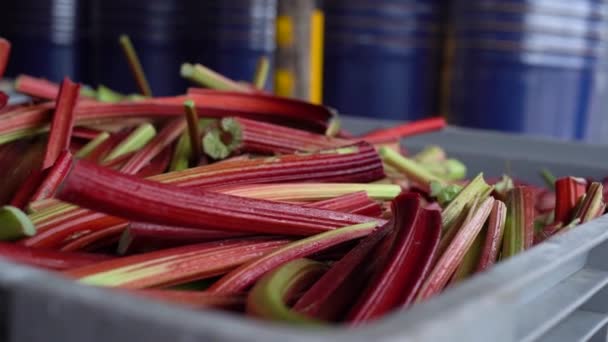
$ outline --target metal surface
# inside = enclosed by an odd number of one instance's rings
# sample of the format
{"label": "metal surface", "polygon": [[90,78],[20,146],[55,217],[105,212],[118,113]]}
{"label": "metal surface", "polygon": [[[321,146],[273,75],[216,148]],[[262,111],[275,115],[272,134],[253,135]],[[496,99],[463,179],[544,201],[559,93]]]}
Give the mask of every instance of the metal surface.
{"label": "metal surface", "polygon": [[[499,265],[488,271],[448,290],[444,294],[404,312],[395,313],[367,326],[351,329],[340,327],[321,330],[299,329],[218,312],[206,311],[197,312],[131,297],[121,292],[83,286],[51,274],[7,263],[0,263],[0,307],[4,310],[0,324],[0,341],[117,341],[329,341],[333,342],[384,341],[494,341],[605,341],[608,307],[608,215],[573,229]],[[444,146],[450,154],[464,159],[473,175],[479,169],[487,170],[487,176],[500,176],[507,160],[513,176],[536,181],[539,167],[547,167],[557,174],[576,174],[581,176],[602,177],[608,174],[608,148],[546,141],[451,128],[444,132],[405,140],[407,148],[415,150],[430,142]],[[360,120],[345,120],[346,126],[357,132],[381,126],[383,122]]]}

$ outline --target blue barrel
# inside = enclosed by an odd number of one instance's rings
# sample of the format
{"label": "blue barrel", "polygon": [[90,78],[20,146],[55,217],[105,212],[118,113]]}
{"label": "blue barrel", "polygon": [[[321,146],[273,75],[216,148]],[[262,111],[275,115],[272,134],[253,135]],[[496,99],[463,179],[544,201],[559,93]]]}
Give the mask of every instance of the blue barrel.
{"label": "blue barrel", "polygon": [[183,93],[188,83],[179,76],[180,64],[195,59],[195,53],[188,53],[188,49],[194,42],[187,20],[193,14],[183,1],[143,0],[106,0],[98,2],[98,9],[96,19],[97,38],[96,55],[96,84],[102,84],[122,92],[129,93],[138,91],[136,83],[131,73],[118,41],[121,34],[127,34],[131,39],[140,59],[154,95],[172,95]]}
{"label": "blue barrel", "polygon": [[588,121],[601,110],[598,104],[604,93],[607,65],[605,57],[608,51],[608,14],[605,3],[594,1],[580,1],[570,7],[571,1],[545,0],[459,0],[454,3],[450,33],[450,65],[449,118],[452,123],[465,126],[546,136],[564,139],[586,139]]}
{"label": "blue barrel", "polygon": [[[213,69],[235,80],[252,81],[259,57],[266,56],[272,63],[276,47],[275,30],[275,25],[277,9],[277,0],[233,0],[229,1],[215,0],[206,1],[198,1],[196,12],[201,14],[200,19],[195,22],[195,26],[204,27],[198,33],[197,40],[198,60]],[[266,86],[270,87],[272,82],[268,82]]]}
{"label": "blue barrel", "polygon": [[177,1],[155,0],[105,0],[99,2],[98,27],[98,39],[97,82],[106,85],[123,92],[137,92],[136,84],[132,77],[125,59],[118,43],[119,34],[128,34],[133,42],[141,61],[154,95],[173,95],[183,93],[190,84],[179,77],[180,65],[185,62],[200,63],[237,80],[252,81],[258,59],[262,56],[273,57],[275,45],[274,39],[276,11],[276,0],[263,0],[203,1],[189,0]]}
{"label": "blue barrel", "polygon": [[73,0],[21,0],[4,2],[0,11],[0,35],[10,40],[12,44],[12,50],[7,72],[8,77],[24,73],[58,82],[66,76],[78,81],[85,82],[91,81],[88,72],[90,65],[92,42],[91,11],[89,2]]}
{"label": "blue barrel", "polygon": [[346,114],[353,115],[402,120],[416,119],[436,114],[438,109],[438,97],[439,71],[441,63],[441,27],[444,5],[443,1],[401,0],[384,0],[380,1],[366,0],[349,1],[345,0],[333,0],[325,3],[326,21],[324,69],[324,102]]}

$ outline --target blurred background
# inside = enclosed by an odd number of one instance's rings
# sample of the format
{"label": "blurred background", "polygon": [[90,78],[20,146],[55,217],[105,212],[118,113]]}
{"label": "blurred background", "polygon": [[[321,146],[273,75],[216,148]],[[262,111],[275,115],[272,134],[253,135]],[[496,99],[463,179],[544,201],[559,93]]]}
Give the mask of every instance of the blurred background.
{"label": "blurred background", "polygon": [[296,97],[336,108],[342,114],[382,119],[407,120],[442,115],[453,125],[597,143],[608,143],[608,86],[607,82],[608,0],[210,0],[7,0],[0,14],[0,34],[13,42],[13,53],[7,72],[10,77],[25,73],[59,82],[64,75],[93,86],[103,85],[128,94],[137,90],[118,42],[119,34],[128,34],[138,53],[155,95],[181,94],[189,84],[179,76],[180,65],[185,62],[201,63],[235,80],[252,80],[259,58],[265,55],[270,61],[273,82],[268,82],[266,89],[282,96]]}

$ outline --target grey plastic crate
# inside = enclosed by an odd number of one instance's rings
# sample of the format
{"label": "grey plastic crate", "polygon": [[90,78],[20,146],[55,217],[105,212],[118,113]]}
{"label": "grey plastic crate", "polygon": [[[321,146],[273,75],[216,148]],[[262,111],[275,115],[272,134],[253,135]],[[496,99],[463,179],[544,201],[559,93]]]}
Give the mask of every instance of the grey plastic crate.
{"label": "grey plastic crate", "polygon": [[[139,299],[119,292],[83,286],[51,274],[7,263],[0,263],[0,341],[56,341],[69,342],[92,341],[300,341],[375,341],[606,341],[608,317],[608,217],[602,217],[542,244],[523,254],[513,258],[427,302],[422,303],[407,311],[394,313],[368,326],[353,329],[333,328],[322,330],[298,329],[283,325],[249,319],[225,313],[206,311],[198,312]],[[447,149],[450,154],[464,160],[470,168],[470,175],[483,169],[487,176],[499,176],[508,169],[515,176],[540,183],[537,173],[542,166],[548,168],[557,175],[573,174],[600,178],[608,174],[608,147],[578,145],[451,128],[444,132],[408,139],[405,144],[414,151],[429,143],[436,143]],[[345,120],[346,126],[357,132],[381,126],[381,121]]]}

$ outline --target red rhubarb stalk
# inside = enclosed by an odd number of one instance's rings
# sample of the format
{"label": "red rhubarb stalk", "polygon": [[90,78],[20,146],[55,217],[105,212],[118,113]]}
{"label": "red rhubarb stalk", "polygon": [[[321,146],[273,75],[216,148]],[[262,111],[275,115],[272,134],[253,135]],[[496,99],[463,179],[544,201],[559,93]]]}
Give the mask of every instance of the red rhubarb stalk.
{"label": "red rhubarb stalk", "polygon": [[166,171],[169,166],[171,160],[172,154],[172,150],[171,146],[167,146],[155,157],[144,167],[136,174],[139,177],[146,178],[162,174]]}
{"label": "red rhubarb stalk", "polygon": [[118,241],[120,235],[126,228],[128,224],[124,223],[101,230],[96,231],[89,234],[86,234],[71,241],[65,244],[60,250],[69,252],[85,250],[91,245],[96,244],[100,241],[111,241],[112,243]]}
{"label": "red rhubarb stalk", "polygon": [[376,222],[369,222],[337,229],[312,236],[289,244],[261,258],[257,259],[245,264],[224,276],[210,287],[209,291],[216,293],[233,293],[243,291],[255,282],[266,273],[290,261],[311,255],[342,243],[360,238],[369,234],[374,230],[378,223]]}
{"label": "red rhubarb stalk", "polygon": [[186,122],[181,118],[179,119],[174,119],[165,125],[159,133],[148,143],[144,147],[140,149],[120,168],[121,172],[128,174],[134,174],[140,171],[145,166],[165,148],[175,141],[186,127]]}
{"label": "red rhubarb stalk", "polygon": [[580,223],[582,224],[602,215],[605,211],[606,205],[603,199],[603,184],[598,182],[594,182],[590,184],[582,202],[579,210],[574,219],[580,219]]}
{"label": "red rhubarb stalk", "polygon": [[1,38],[0,39],[0,78],[2,78],[8,64],[11,48],[11,44],[8,40]]}
{"label": "red rhubarb stalk", "polygon": [[0,91],[0,110],[4,108],[8,102],[8,94],[7,96],[4,92]]}
{"label": "red rhubarb stalk", "polygon": [[447,124],[444,118],[440,117],[432,117],[434,118],[429,118],[411,122],[385,129],[381,129],[368,133],[361,138],[371,143],[380,143],[390,141],[415,135],[422,134],[443,129]]}
{"label": "red rhubarb stalk", "polygon": [[56,248],[64,244],[67,239],[76,234],[82,234],[82,232],[91,232],[108,228],[125,222],[124,220],[101,213],[91,212],[85,209],[80,209],[61,214],[57,217],[46,221],[39,225],[37,224],[38,233],[30,238],[21,241],[22,244],[29,247],[42,248]]}
{"label": "red rhubarb stalk", "polygon": [[423,284],[417,296],[418,299],[426,299],[441,292],[459,265],[484,225],[492,209],[494,200],[492,197],[488,197],[476,208],[475,212],[470,219],[463,224],[447,249],[440,257],[428,277]]}
{"label": "red rhubarb stalk", "polygon": [[503,201],[496,200],[494,204],[488,220],[487,232],[481,255],[477,267],[477,272],[483,271],[492,266],[498,259],[498,255],[501,250],[507,213],[507,208]]}
{"label": "red rhubarb stalk", "polygon": [[18,92],[38,98],[49,100],[55,100],[59,92],[59,85],[53,82],[51,82],[45,79],[37,78],[27,75],[19,75],[16,79],[15,84],[15,88]]}
{"label": "red rhubarb stalk", "polygon": [[370,199],[366,192],[362,191],[359,191],[328,199],[307,204],[306,206],[316,207],[317,208],[337,211],[369,216],[374,217],[379,217],[382,213],[382,207],[379,202]]}
{"label": "red rhubarb stalk", "polygon": [[208,293],[204,291],[189,291],[160,289],[131,290],[129,293],[146,298],[163,302],[169,304],[174,304],[188,307],[194,309],[205,309],[209,308],[226,309],[240,309],[244,307],[246,302],[246,296],[243,294],[231,294],[227,295]]}
{"label": "red rhubarb stalk", "polygon": [[561,222],[561,223],[565,224],[569,223],[575,213],[574,210],[578,203],[581,197],[585,194],[587,186],[586,180],[572,177],[565,177],[557,180],[555,184],[556,199],[555,202],[555,223]]}
{"label": "red rhubarb stalk", "polygon": [[354,141],[344,139],[332,138],[323,135],[269,123],[266,123],[243,118],[223,118],[220,123],[220,127],[225,134],[229,135],[231,141],[230,145],[234,149],[246,152],[252,152],[265,154],[307,152],[315,151],[323,149],[340,147],[352,144]]}
{"label": "red rhubarb stalk", "polygon": [[55,163],[45,172],[44,179],[36,191],[30,199],[30,201],[39,201],[53,197],[58,187],[64,179],[71,168],[73,160],[72,155],[67,151],[65,150],[60,153]]}
{"label": "red rhubarb stalk", "polygon": [[393,229],[393,224],[390,222],[381,227],[362,240],[356,246],[337,262],[316,282],[311,286],[293,306],[293,310],[309,317],[325,320],[334,321],[338,319],[351,304],[352,298],[348,296],[346,287],[351,287],[353,290],[358,292],[362,284],[357,284],[357,274],[362,265],[370,256],[376,247]]}
{"label": "red rhubarb stalk", "polygon": [[13,262],[50,270],[65,270],[77,268],[109,260],[111,257],[100,254],[73,253],[42,249],[35,249],[11,243],[0,242],[0,258],[4,258]]}
{"label": "red rhubarb stalk", "polygon": [[200,190],[190,190],[124,175],[83,160],[76,161],[71,171],[57,195],[58,199],[131,220],[170,225],[182,225],[187,227],[209,229],[222,229],[236,231],[248,231],[254,233],[274,233],[292,235],[309,235],[351,224],[373,221],[373,218],[312,208],[305,208],[296,205],[244,198]]}
{"label": "red rhubarb stalk", "polygon": [[420,284],[413,278],[419,278],[426,264],[430,264],[431,258],[417,257],[421,255],[422,242],[426,239],[433,241],[438,241],[438,236],[441,230],[441,217],[439,212],[434,210],[426,212],[422,207],[419,196],[410,193],[399,196],[393,203],[392,211],[394,216],[395,239],[387,260],[382,269],[377,272],[364,292],[349,314],[347,320],[356,323],[367,321],[378,317],[402,305],[404,298],[410,298]]}
{"label": "red rhubarb stalk", "polygon": [[[80,101],[74,111],[76,118],[76,124],[80,125],[90,123],[112,122],[121,117],[121,126],[128,118],[147,118],[179,116],[183,116],[183,102],[188,99],[195,101],[197,112],[206,117],[238,116],[279,123],[294,127],[307,128],[320,132],[325,130],[327,121],[331,116],[331,112],[325,107],[295,100],[282,98],[261,94],[248,94],[229,92],[201,90],[192,90],[192,93],[187,96],[148,99],[136,101],[127,101],[116,103],[104,103],[93,101]],[[33,134],[44,130],[52,104],[46,104],[38,107],[21,112],[17,115],[6,113],[0,117],[0,142],[10,141],[20,134]]]}
{"label": "red rhubarb stalk", "polygon": [[120,258],[68,271],[65,275],[78,279],[83,283],[93,285],[136,289],[176,285],[223,274],[240,265],[249,261],[254,260],[286,244],[289,240],[284,240],[268,238],[252,238],[250,239],[226,240],[180,247]]}
{"label": "red rhubarb stalk", "polygon": [[33,169],[18,189],[14,195],[11,201],[11,205],[19,208],[24,209],[30,201],[31,198],[40,186],[47,172],[35,169]]}
{"label": "red rhubarb stalk", "polygon": [[[172,183],[178,186],[191,187],[207,187],[220,184],[231,184],[264,183],[288,181],[315,181],[368,182],[382,177],[382,165],[376,153],[370,145],[357,145],[356,150],[324,151],[309,155],[287,155],[279,157],[250,160],[234,160],[157,176],[150,178],[156,181]],[[93,228],[99,229],[106,228],[116,224],[116,218],[110,217],[107,221],[108,226],[103,227],[99,225],[103,214],[88,211],[90,220],[81,215],[77,221],[45,222],[37,225],[41,233],[25,242],[36,245],[52,241],[61,241],[71,234]],[[377,213],[378,208],[372,204],[368,208]],[[74,207],[70,210],[82,213],[83,209]],[[171,222],[170,226],[177,225]]]}
{"label": "red rhubarb stalk", "polygon": [[142,246],[156,248],[170,247],[223,239],[247,236],[252,234],[247,233],[212,230],[197,229],[181,227],[166,226],[139,222],[135,222],[130,224],[121,236],[118,248],[118,254],[124,254],[135,246]]}
{"label": "red rhubarb stalk", "polygon": [[53,165],[62,151],[69,149],[71,136],[74,123],[74,109],[79,93],[80,86],[76,83],[73,83],[69,78],[65,78],[61,85],[53,118],[50,131],[47,149],[43,162],[42,168],[47,169]]}

